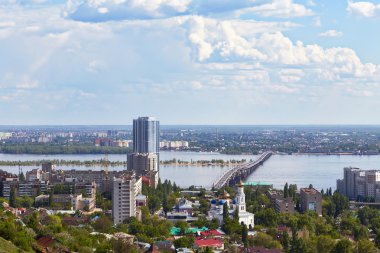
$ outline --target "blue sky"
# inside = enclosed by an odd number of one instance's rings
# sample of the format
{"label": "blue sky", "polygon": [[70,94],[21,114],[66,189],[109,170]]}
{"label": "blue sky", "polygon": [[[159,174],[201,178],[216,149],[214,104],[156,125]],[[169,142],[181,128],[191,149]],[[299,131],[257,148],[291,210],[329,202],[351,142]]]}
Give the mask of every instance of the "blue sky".
{"label": "blue sky", "polygon": [[380,21],[380,1],[282,0],[42,0],[0,0],[0,124],[131,124],[132,119],[141,115],[155,115],[164,124],[380,124]]}

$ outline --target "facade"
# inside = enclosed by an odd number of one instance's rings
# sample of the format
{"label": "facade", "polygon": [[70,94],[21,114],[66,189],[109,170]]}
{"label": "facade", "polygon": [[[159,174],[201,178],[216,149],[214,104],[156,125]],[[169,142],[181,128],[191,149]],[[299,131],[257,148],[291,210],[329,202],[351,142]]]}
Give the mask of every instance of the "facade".
{"label": "facade", "polygon": [[159,154],[159,121],[152,117],[140,117],[133,120],[133,149],[134,153],[154,153]]}
{"label": "facade", "polygon": [[59,171],[59,172],[55,178],[54,181],[60,181],[58,182],[66,181],[66,178],[75,178],[77,182],[78,181],[90,181],[90,182],[94,181],[96,184],[97,190],[102,193],[106,192],[107,191],[111,191],[110,187],[112,183],[112,178],[116,177],[120,177],[127,171],[108,171],[108,176],[105,170],[96,171],[90,170],[67,170],[65,171]]}
{"label": "facade", "polygon": [[153,171],[158,171],[158,158],[157,154],[153,153],[130,153],[132,154],[128,154],[128,170],[133,171],[135,172],[137,176],[146,175],[148,172]]}
{"label": "facade", "polygon": [[16,195],[21,197],[23,196],[27,196],[32,197],[38,195],[39,193],[48,191],[50,188],[50,184],[46,181],[21,182],[17,180],[13,180],[15,181],[4,181],[3,184],[2,192],[2,196],[8,198],[10,197],[11,188],[15,188],[16,192]]}
{"label": "facade", "polygon": [[130,217],[139,217],[139,209],[137,205],[137,196],[141,194],[142,187],[142,183],[141,176],[138,180],[134,173],[128,173],[119,178],[114,178],[112,182],[112,189],[113,187],[112,196],[112,212],[113,220],[114,224],[120,224],[126,219]]}
{"label": "facade", "polygon": [[302,212],[311,211],[315,211],[318,215],[322,215],[322,195],[320,192],[313,188],[301,188],[300,190],[301,206],[301,210]]}
{"label": "facade", "polygon": [[189,143],[186,141],[161,141],[160,144],[160,148],[169,149],[185,149],[189,147]]}
{"label": "facade", "polygon": [[294,203],[292,198],[277,198],[275,201],[275,208],[276,212],[281,213],[283,213],[294,214],[295,210],[294,207]]}
{"label": "facade", "polygon": [[[80,194],[53,194],[53,202],[56,206],[56,208],[63,208],[75,210],[86,210],[90,211],[94,209],[95,207],[95,197],[85,198]],[[49,206],[49,195],[40,195],[36,197],[35,196],[35,201],[36,205],[41,206]]]}
{"label": "facade", "polygon": [[377,202],[380,202],[380,170],[362,170],[358,168],[347,167],[343,169],[344,173],[343,179],[337,179],[337,190],[351,200],[364,199],[373,199]]}

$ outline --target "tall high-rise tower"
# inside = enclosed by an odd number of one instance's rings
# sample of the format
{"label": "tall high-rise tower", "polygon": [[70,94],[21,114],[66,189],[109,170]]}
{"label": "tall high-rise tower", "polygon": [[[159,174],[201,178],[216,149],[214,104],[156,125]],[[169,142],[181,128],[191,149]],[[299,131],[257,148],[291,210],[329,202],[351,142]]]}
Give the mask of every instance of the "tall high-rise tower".
{"label": "tall high-rise tower", "polygon": [[152,117],[141,117],[133,120],[133,153],[128,155],[128,170],[133,171],[139,176],[144,176],[149,178],[149,185],[155,187],[157,186],[159,175],[159,121]]}
{"label": "tall high-rise tower", "polygon": [[133,153],[156,153],[158,156],[159,150],[159,121],[152,117],[141,117],[133,120]]}

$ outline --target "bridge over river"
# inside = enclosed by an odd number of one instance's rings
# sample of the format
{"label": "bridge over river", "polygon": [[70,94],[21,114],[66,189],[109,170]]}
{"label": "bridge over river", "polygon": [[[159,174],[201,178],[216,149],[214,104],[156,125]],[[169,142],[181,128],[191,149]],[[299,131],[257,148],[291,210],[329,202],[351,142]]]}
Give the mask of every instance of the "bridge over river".
{"label": "bridge over river", "polygon": [[219,189],[225,186],[233,185],[238,183],[241,179],[243,181],[267,160],[271,157],[273,153],[270,151],[267,152],[264,152],[257,160],[240,165],[236,167],[234,167],[226,171],[213,183],[213,187],[217,189]]}

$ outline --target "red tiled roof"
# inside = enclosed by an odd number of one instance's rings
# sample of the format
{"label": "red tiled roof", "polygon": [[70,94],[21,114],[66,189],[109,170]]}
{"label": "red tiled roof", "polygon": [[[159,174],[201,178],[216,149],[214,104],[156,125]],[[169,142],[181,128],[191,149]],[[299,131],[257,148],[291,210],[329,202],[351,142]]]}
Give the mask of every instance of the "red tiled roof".
{"label": "red tiled roof", "polygon": [[221,235],[223,234],[216,230],[205,230],[207,231],[202,231],[201,234],[203,236],[216,236]]}
{"label": "red tiled roof", "polygon": [[198,247],[222,247],[223,245],[224,244],[220,241],[216,239],[198,239],[200,240],[196,240],[195,243]]}
{"label": "red tiled roof", "polygon": [[45,236],[42,237],[37,240],[37,243],[44,248],[46,248],[50,246],[50,245],[54,243],[55,240],[53,238]]}
{"label": "red tiled roof", "polygon": [[149,184],[150,183],[150,179],[148,177],[144,176],[142,176],[142,183],[147,184]]}

